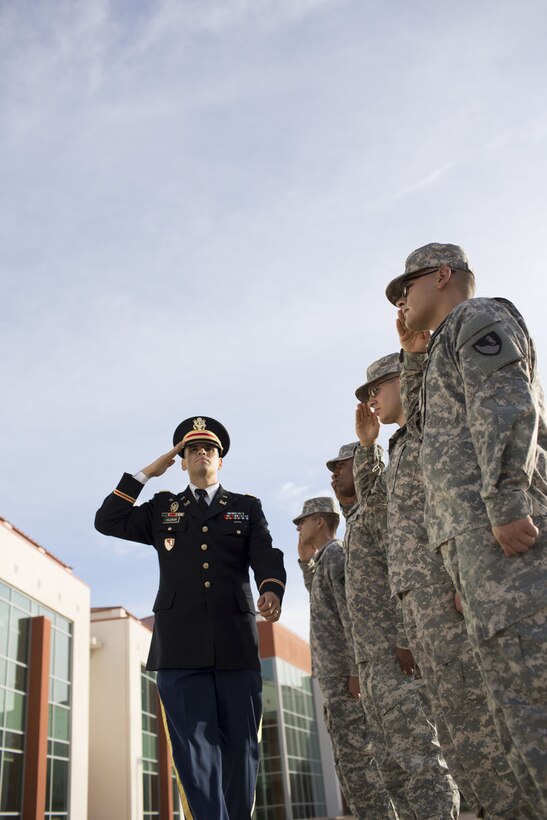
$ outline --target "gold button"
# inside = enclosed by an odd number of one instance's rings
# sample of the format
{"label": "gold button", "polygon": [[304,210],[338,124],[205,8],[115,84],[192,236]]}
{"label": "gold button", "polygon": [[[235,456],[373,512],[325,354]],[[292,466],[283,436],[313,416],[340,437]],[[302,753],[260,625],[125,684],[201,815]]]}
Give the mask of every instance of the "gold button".
{"label": "gold button", "polygon": [[206,581],[204,584],[205,588],[210,588],[211,584],[211,582],[210,581]]}
{"label": "gold button", "polygon": [[203,568],[207,570],[208,568],[209,570],[209,563],[206,562],[202,564]]}
{"label": "gold button", "polygon": [[168,531],[171,531],[172,529],[172,527],[168,527]]}
{"label": "gold button", "polygon": [[205,551],[209,548],[208,547],[207,544],[202,544],[201,547],[202,550]]}
{"label": "gold button", "polygon": [[202,532],[206,533],[208,532],[208,528],[207,526],[203,526],[202,528]]}
{"label": "gold button", "polygon": [[241,531],[239,530],[237,530],[237,534],[240,535],[241,533]]}

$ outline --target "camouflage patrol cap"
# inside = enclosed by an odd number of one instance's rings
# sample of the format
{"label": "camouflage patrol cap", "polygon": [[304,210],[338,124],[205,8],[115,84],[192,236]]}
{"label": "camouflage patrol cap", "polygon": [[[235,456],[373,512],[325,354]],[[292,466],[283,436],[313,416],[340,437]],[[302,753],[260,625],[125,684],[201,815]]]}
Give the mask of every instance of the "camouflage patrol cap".
{"label": "camouflage patrol cap", "polygon": [[453,269],[464,270],[474,273],[469,266],[467,255],[461,247],[454,244],[430,243],[413,251],[406,260],[404,273],[391,281],[386,288],[386,295],[389,301],[395,305],[401,294],[403,282],[406,278],[412,278],[413,275],[426,270],[430,268],[434,270],[442,265],[446,265]]}
{"label": "camouflage patrol cap", "polygon": [[369,389],[374,384],[379,384],[391,377],[400,373],[402,369],[402,365],[398,353],[392,353],[377,360],[370,365],[367,369],[366,375],[367,381],[354,392],[359,401],[363,402],[367,402],[369,398]]}
{"label": "camouflage patrol cap", "polygon": [[315,498],[309,499],[304,502],[302,511],[300,515],[293,519],[293,523],[298,524],[299,521],[311,515],[319,513],[326,513],[335,514],[340,519],[340,508],[337,500],[331,497],[317,497]]}
{"label": "camouflage patrol cap", "polygon": [[335,468],[336,462],[341,461],[348,460],[354,457],[355,449],[359,446],[359,442],[353,442],[353,443],[344,445],[340,448],[338,456],[326,462],[326,466],[332,473]]}

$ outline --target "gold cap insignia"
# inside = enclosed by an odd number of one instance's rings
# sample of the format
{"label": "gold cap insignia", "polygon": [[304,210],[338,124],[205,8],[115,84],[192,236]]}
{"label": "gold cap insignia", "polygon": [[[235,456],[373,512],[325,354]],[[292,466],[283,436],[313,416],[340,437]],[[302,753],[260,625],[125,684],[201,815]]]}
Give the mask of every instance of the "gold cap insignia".
{"label": "gold cap insignia", "polygon": [[198,417],[193,420],[193,429],[196,430],[205,430],[206,428],[206,421],[202,417]]}

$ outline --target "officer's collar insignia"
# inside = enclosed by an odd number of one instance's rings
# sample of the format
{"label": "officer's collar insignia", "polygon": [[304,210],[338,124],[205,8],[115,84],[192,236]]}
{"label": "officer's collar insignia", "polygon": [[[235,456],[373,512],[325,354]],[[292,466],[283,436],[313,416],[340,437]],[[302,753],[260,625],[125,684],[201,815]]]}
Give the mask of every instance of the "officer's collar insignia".
{"label": "officer's collar insignia", "polygon": [[219,498],[219,503],[223,505],[226,505],[227,503],[227,501],[222,498],[220,500]]}
{"label": "officer's collar insignia", "polygon": [[183,506],[187,506],[191,503],[190,499],[186,498],[183,503],[185,505]]}
{"label": "officer's collar insignia", "polygon": [[164,538],[164,546],[167,551],[169,551],[174,547],[175,543],[175,539],[174,537]]}
{"label": "officer's collar insignia", "polygon": [[177,512],[177,511],[179,508],[179,503],[175,501],[176,502],[171,503],[170,507],[170,511],[173,512]]}
{"label": "officer's collar insignia", "polygon": [[193,420],[193,429],[196,430],[205,430],[206,428],[206,420],[201,417],[198,417]]}

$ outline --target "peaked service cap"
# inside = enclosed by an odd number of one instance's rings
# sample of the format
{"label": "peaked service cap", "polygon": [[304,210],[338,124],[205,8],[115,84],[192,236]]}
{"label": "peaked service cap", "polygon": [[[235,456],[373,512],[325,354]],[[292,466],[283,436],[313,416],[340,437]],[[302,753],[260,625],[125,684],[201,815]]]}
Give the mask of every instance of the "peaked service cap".
{"label": "peaked service cap", "polygon": [[332,472],[335,468],[336,462],[341,461],[348,460],[354,457],[355,450],[359,445],[359,441],[350,444],[342,445],[339,451],[338,456],[326,462],[326,467]]}
{"label": "peaked service cap", "polygon": [[366,377],[367,381],[354,392],[359,401],[363,402],[367,402],[369,398],[369,389],[373,384],[380,383],[395,375],[400,373],[402,369],[402,365],[400,361],[399,353],[391,353],[375,361],[367,368]]}
{"label": "peaked service cap", "polygon": [[337,515],[339,521],[340,516],[340,508],[336,499],[331,497],[318,497],[309,499],[304,502],[302,512],[292,522],[296,524],[301,520],[311,515],[318,513],[328,513]]}
{"label": "peaked service cap", "polygon": [[179,455],[183,456],[184,449],[187,445],[195,442],[202,443],[212,444],[218,448],[221,456],[225,456],[229,450],[230,440],[228,433],[224,426],[219,422],[211,417],[201,416],[187,418],[179,424],[176,429],[173,436],[173,446],[183,441],[184,445]]}
{"label": "peaked service cap", "polygon": [[446,265],[453,269],[464,270],[474,274],[469,265],[467,256],[463,249],[458,245],[438,243],[430,243],[413,251],[406,260],[404,273],[391,281],[386,288],[386,295],[389,301],[394,305],[401,296],[403,281],[415,274],[430,268],[434,269]]}

